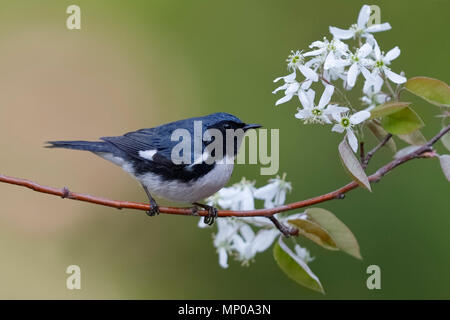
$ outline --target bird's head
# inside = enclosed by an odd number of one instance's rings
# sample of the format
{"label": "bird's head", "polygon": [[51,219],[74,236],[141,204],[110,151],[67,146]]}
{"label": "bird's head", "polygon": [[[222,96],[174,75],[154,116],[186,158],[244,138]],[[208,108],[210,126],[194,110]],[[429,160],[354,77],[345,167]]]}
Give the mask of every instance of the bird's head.
{"label": "bird's head", "polygon": [[235,130],[242,129],[244,132],[248,130],[253,129],[259,128],[262,126],[258,124],[248,124],[243,122],[238,118],[230,114],[221,112],[222,113],[216,113],[205,116],[203,119],[205,129],[216,129],[222,132],[225,137],[226,130],[230,129]]}
{"label": "bird's head", "polygon": [[[227,113],[214,113],[202,118],[204,129],[208,131],[213,130],[219,131],[221,135],[221,140],[223,144],[223,156],[229,152],[233,152],[229,156],[236,156],[240,147],[246,131],[252,129],[260,128],[262,126],[258,124],[249,124],[242,122],[239,118]],[[217,137],[213,133],[208,141],[204,142],[207,145],[214,142]]]}

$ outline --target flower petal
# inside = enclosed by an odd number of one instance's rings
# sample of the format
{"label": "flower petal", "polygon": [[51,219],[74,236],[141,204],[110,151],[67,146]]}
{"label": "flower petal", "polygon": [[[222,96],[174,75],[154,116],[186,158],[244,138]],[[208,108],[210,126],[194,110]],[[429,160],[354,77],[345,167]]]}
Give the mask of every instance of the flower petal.
{"label": "flower petal", "polygon": [[299,83],[295,81],[290,84],[289,85],[285,92],[286,95],[291,95],[296,94],[300,87],[300,85]]}
{"label": "flower petal", "polygon": [[353,114],[350,118],[350,122],[355,125],[360,123],[364,121],[369,118],[370,118],[370,112],[363,110]]}
{"label": "flower petal", "polygon": [[315,72],[311,69],[310,68],[303,65],[298,65],[298,67],[300,71],[306,78],[311,80],[315,82],[318,81],[318,76],[316,72]]}
{"label": "flower petal", "polygon": [[[301,120],[307,119],[311,117],[312,117],[311,109],[299,109],[295,116],[298,119],[303,119]],[[255,196],[256,198],[256,195]]]}
{"label": "flower petal", "polygon": [[330,51],[327,56],[325,60],[324,67],[325,70],[327,70],[336,66],[336,60],[332,51]]}
{"label": "flower petal", "polygon": [[377,43],[375,43],[374,50],[374,52],[376,60],[380,60],[381,58],[381,51]]}
{"label": "flower petal", "polygon": [[386,31],[391,29],[391,27],[389,23],[384,23],[382,24],[377,24],[369,26],[365,31],[371,33]]}
{"label": "flower petal", "polygon": [[325,48],[322,48],[314,50],[304,53],[303,56],[307,57],[310,56],[316,56],[321,54],[327,49]]}
{"label": "flower petal", "polygon": [[320,99],[318,106],[321,109],[323,109],[329,102],[330,101],[334,91],[334,86],[330,85],[326,85],[325,88],[325,89]]}
{"label": "flower petal", "polygon": [[341,107],[337,105],[328,105],[326,109],[324,110],[324,114],[330,114],[330,115],[334,113],[343,113],[348,111],[350,109],[346,107]]}
{"label": "flower petal", "polygon": [[286,82],[291,82],[295,80],[296,76],[296,72],[295,71],[290,74],[286,76],[276,78],[273,82],[277,82],[282,79]]}
{"label": "flower petal", "polygon": [[341,133],[344,132],[345,128],[341,125],[340,124],[336,124],[332,127],[332,131],[335,132]]}
{"label": "flower petal", "polygon": [[299,91],[299,99],[302,105],[305,109],[312,109],[313,106],[312,105],[309,99],[309,98],[304,91]]}
{"label": "flower petal", "polygon": [[349,69],[347,75],[347,82],[348,86],[353,87],[355,84],[357,77],[359,73],[358,67],[357,63],[353,63]]}
{"label": "flower petal", "polygon": [[227,262],[228,258],[227,253],[225,248],[220,248],[219,250],[218,248],[219,260],[219,265],[223,268],[228,268],[228,264]]}
{"label": "flower petal", "polygon": [[368,55],[369,55],[372,50],[372,46],[368,43],[365,43],[362,47],[358,49],[358,57],[360,58],[364,58]]}
{"label": "flower petal", "polygon": [[363,5],[360,11],[358,16],[357,25],[359,29],[363,29],[365,28],[370,16],[371,10],[370,6],[368,5]]}
{"label": "flower petal", "polygon": [[269,248],[272,244],[279,233],[278,230],[274,229],[265,230],[263,229],[258,232],[252,244],[253,246],[253,250],[256,252],[262,252]]}
{"label": "flower petal", "polygon": [[356,153],[358,149],[358,143],[357,139],[355,135],[351,129],[347,129],[347,139],[352,150]]}
{"label": "flower petal", "polygon": [[254,237],[255,239],[255,234],[251,227],[249,225],[245,224],[243,224],[240,229],[240,232],[244,240],[247,242],[253,241]]}
{"label": "flower petal", "polygon": [[406,82],[407,80],[406,78],[398,74],[397,74],[386,68],[385,67],[384,71],[387,77],[393,82],[397,84],[401,84]]}
{"label": "flower petal", "polygon": [[291,100],[293,96],[294,95],[287,95],[281,98],[282,99],[277,100],[275,104],[276,106],[280,104],[284,103]]}
{"label": "flower petal", "polygon": [[315,95],[315,91],[312,89],[308,89],[310,90],[306,91],[306,96],[308,97],[311,107],[312,109],[314,105]]}
{"label": "flower petal", "polygon": [[355,33],[353,30],[346,30],[339,28],[331,26],[329,28],[329,32],[337,39],[349,39],[353,37],[354,37]]}
{"label": "flower petal", "polygon": [[289,83],[288,85],[287,83],[275,89],[272,93],[274,94],[279,91],[282,90],[284,90],[288,88],[289,87]]}
{"label": "flower petal", "polygon": [[387,53],[384,57],[384,60],[390,63],[391,61],[395,59],[399,56],[401,52],[399,48],[397,46],[395,47],[389,51]]}
{"label": "flower petal", "polygon": [[309,89],[312,83],[312,80],[305,80],[301,85],[301,89],[304,90],[305,90]]}

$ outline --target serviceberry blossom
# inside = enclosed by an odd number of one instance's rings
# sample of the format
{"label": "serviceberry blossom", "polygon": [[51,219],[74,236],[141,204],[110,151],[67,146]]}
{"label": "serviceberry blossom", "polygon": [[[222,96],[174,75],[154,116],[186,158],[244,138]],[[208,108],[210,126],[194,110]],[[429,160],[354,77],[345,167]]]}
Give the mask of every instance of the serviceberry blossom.
{"label": "serviceberry blossom", "polygon": [[311,86],[312,82],[311,80],[307,80],[301,83],[296,80],[296,71],[286,76],[277,78],[273,82],[277,82],[282,79],[284,80],[285,84],[279,87],[271,93],[275,93],[281,90],[285,90],[284,91],[285,96],[276,101],[275,105],[277,105],[290,101],[294,95],[298,95],[302,91],[307,90]]}
{"label": "serviceberry blossom", "polygon": [[244,178],[241,181],[228,188],[223,188],[214,195],[207,199],[207,204],[213,206],[219,206],[224,209],[231,210],[255,210],[254,199],[253,194],[255,190],[254,186],[254,182],[249,181]]}
{"label": "serviceberry blossom", "polygon": [[301,51],[297,50],[298,51],[291,51],[291,53],[286,60],[288,69],[295,72],[297,69],[305,76],[306,80],[313,81],[315,82],[318,81],[318,76],[316,72],[312,70],[311,70],[309,66],[304,65],[305,56],[304,55],[303,56]]}
{"label": "serviceberry blossom", "polygon": [[365,105],[367,106],[365,110],[367,111],[371,111],[375,106],[382,104],[390,100],[391,98],[386,94],[377,90],[376,89],[373,85],[368,85],[370,86],[364,86],[363,91],[365,95],[360,98],[361,102]]}
{"label": "serviceberry blossom", "polygon": [[333,81],[339,79],[345,80],[345,76],[344,67],[348,64],[342,59],[348,52],[348,46],[344,43],[335,39],[329,41],[324,37],[323,41],[316,41],[311,44],[309,48],[318,48],[304,54],[305,57],[312,57],[309,61],[305,62],[305,66],[312,68],[316,73],[319,69],[323,70],[321,76],[328,81]]}
{"label": "serviceberry blossom", "polygon": [[272,244],[275,239],[279,234],[278,230],[274,228],[270,229],[260,229],[256,235],[253,229],[247,224],[242,224],[239,230],[239,233],[235,233],[232,237],[232,249],[236,251],[236,260],[240,261],[244,265],[248,265],[250,261],[254,258],[257,253],[262,252],[269,248]]}
{"label": "serviceberry blossom", "polygon": [[308,52],[304,54],[305,57],[310,56],[320,56],[325,57],[324,64],[324,69],[327,70],[333,67],[339,67],[337,63],[341,57],[347,54],[348,50],[348,45],[337,39],[332,39],[334,40],[328,41],[325,37],[322,41],[316,41],[311,44],[309,48],[318,48]]}
{"label": "serviceberry blossom", "polygon": [[323,93],[317,106],[314,104],[315,94],[314,90],[310,89],[305,93],[300,91],[299,98],[301,103],[304,108],[299,110],[295,117],[302,120],[306,123],[324,123],[331,124],[331,120],[330,117],[334,114],[339,114],[348,111],[348,108],[344,107],[340,107],[336,105],[328,105],[333,94],[334,90],[334,86],[330,85],[327,85]]}
{"label": "serviceberry blossom", "polygon": [[397,46],[392,49],[385,54],[381,51],[377,43],[375,42],[374,52],[375,58],[374,66],[374,70],[378,70],[394,83],[399,84],[405,83],[407,79],[403,76],[393,72],[388,66],[390,65],[391,61],[397,58],[400,54],[400,50]]}
{"label": "serviceberry blossom", "polygon": [[[280,234],[279,231],[270,220],[264,217],[246,217],[240,218],[235,217],[231,218],[218,218],[216,223],[217,229],[213,243],[217,251],[219,259],[219,265],[223,268],[228,268],[228,258],[231,256],[244,265],[248,265],[253,260],[257,253],[263,252],[269,248]],[[222,209],[239,210],[251,210],[255,209],[255,199],[260,199],[264,200],[264,208],[271,208],[284,204],[287,192],[292,189],[290,182],[285,181],[285,174],[282,178],[278,177],[269,180],[268,184],[259,188],[254,188],[254,183],[243,178],[240,182],[226,188],[222,189],[212,196],[207,199],[207,204],[221,207]],[[303,213],[281,217],[275,214],[275,216],[280,222],[286,224],[288,219],[301,219],[306,215]],[[199,227],[204,228],[208,227],[201,218],[199,222]]]}
{"label": "serviceberry blossom", "polygon": [[368,26],[371,10],[370,5],[363,5],[359,13],[357,23],[352,25],[349,29],[346,30],[331,26],[329,28],[330,33],[337,39],[342,39],[344,40],[352,38],[362,37],[371,39],[373,37],[372,33],[374,33],[388,30],[392,29],[389,23],[375,24]]}
{"label": "serviceberry blossom", "polygon": [[257,189],[254,193],[255,198],[258,199],[264,200],[264,208],[273,208],[281,205],[285,203],[286,197],[287,192],[291,191],[292,189],[290,182],[285,182],[285,174],[281,179],[278,177],[274,179],[270,179],[267,185]]}
{"label": "serviceberry blossom", "polygon": [[364,110],[356,113],[350,116],[349,114],[341,115],[337,113],[333,113],[333,117],[336,122],[336,124],[332,127],[332,131],[342,133],[346,131],[347,135],[346,136],[349,144],[355,153],[358,148],[358,141],[353,131],[353,127],[361,123],[369,118],[371,114],[368,111]]}
{"label": "serviceberry blossom", "polygon": [[370,72],[367,68],[373,65],[373,60],[366,58],[372,51],[372,47],[369,43],[365,43],[362,47],[358,48],[355,53],[350,53],[347,57],[347,63],[351,65],[347,73],[347,84],[350,88],[354,86],[358,76],[361,72],[366,79],[367,79],[371,76]]}
{"label": "serviceberry blossom", "polygon": [[294,250],[296,257],[307,263],[312,262],[314,259],[315,258],[311,256],[309,251],[305,248],[302,247],[298,244],[296,244],[294,248]]}
{"label": "serviceberry blossom", "polygon": [[291,50],[291,53],[286,60],[286,61],[288,64],[287,66],[289,71],[295,71],[297,66],[303,64],[304,62],[304,56],[303,56],[301,51],[298,50],[294,52],[295,51]]}
{"label": "serviceberry blossom", "polygon": [[[216,247],[219,258],[219,265],[223,268],[228,268],[228,255],[232,250],[232,238],[234,234],[238,231],[240,224],[233,219],[217,219],[216,223],[218,232],[214,235],[214,246]],[[203,219],[199,220],[203,222]]]}

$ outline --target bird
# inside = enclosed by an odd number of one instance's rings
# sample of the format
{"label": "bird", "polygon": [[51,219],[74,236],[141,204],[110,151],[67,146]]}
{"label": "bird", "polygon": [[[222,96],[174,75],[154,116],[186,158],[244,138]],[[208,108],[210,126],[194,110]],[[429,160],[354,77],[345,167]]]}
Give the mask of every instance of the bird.
{"label": "bird", "polygon": [[147,213],[150,217],[159,214],[159,207],[153,196],[179,203],[191,203],[193,213],[197,212],[199,207],[209,211],[204,218],[205,223],[211,225],[217,217],[217,209],[212,206],[200,203],[200,201],[212,195],[221,189],[228,183],[234,168],[234,160],[247,130],[261,128],[260,124],[248,124],[243,122],[237,117],[228,113],[220,112],[203,116],[179,120],[151,128],[142,129],[126,133],[121,136],[102,137],[97,141],[47,141],[47,148],[61,148],[88,151],[120,167],[140,182],[148,198],[150,207]]}

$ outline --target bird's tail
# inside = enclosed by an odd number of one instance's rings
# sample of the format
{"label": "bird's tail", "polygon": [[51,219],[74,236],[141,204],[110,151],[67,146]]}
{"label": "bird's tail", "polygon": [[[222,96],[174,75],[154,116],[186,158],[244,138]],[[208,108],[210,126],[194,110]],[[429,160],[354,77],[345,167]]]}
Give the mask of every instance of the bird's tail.
{"label": "bird's tail", "polygon": [[77,141],[48,141],[48,145],[45,147],[50,148],[62,148],[78,150],[82,150],[94,152],[111,152],[110,147],[108,143],[104,142]]}

